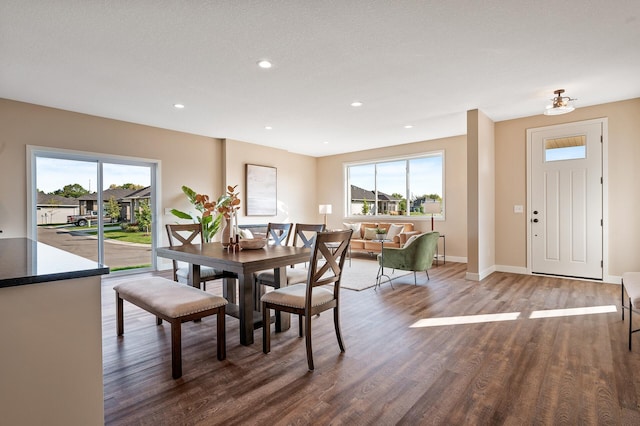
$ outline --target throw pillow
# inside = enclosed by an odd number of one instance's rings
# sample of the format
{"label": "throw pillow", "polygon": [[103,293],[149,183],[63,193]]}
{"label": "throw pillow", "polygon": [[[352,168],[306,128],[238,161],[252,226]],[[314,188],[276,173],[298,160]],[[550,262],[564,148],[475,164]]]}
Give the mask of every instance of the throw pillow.
{"label": "throw pillow", "polygon": [[420,235],[412,235],[406,242],[403,247],[404,248],[405,248],[415,241]]}
{"label": "throw pillow", "polygon": [[399,235],[402,231],[404,229],[404,225],[391,224],[388,229],[387,235],[387,239],[394,241],[395,237]]}
{"label": "throw pillow", "polygon": [[361,234],[361,223],[360,222],[356,223],[343,223],[344,228],[353,230],[352,237],[350,238],[360,238]]}
{"label": "throw pillow", "polygon": [[376,229],[378,228],[365,228],[364,237],[365,240],[372,240],[376,238]]}

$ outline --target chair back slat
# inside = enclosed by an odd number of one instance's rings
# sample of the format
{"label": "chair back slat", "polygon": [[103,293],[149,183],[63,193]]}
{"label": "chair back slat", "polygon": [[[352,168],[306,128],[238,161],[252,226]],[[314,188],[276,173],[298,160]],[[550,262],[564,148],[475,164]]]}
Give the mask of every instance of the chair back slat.
{"label": "chair back slat", "polygon": [[269,223],[267,227],[267,239],[273,241],[272,245],[284,246],[288,245],[291,232],[293,225],[292,223]]}
{"label": "chair back slat", "polygon": [[294,236],[293,245],[298,246],[300,242],[302,247],[307,248],[311,248],[315,240],[316,233],[321,232],[325,230],[325,224],[302,224],[298,223],[295,228],[295,232]]}
{"label": "chair back slat", "polygon": [[[166,228],[170,247],[173,247],[186,244],[193,244],[195,239],[199,236],[199,240],[194,242],[197,244],[204,244],[204,237],[202,231],[202,225],[198,223],[199,224],[166,224]],[[178,281],[177,275],[178,263],[176,260],[172,260],[173,268],[173,275],[174,281]]]}
{"label": "chair back slat", "polygon": [[309,273],[307,282],[306,303],[310,306],[313,287],[334,284],[334,296],[337,300],[339,293],[340,281],[350,239],[353,231],[349,229],[329,232],[317,232],[310,259]]}

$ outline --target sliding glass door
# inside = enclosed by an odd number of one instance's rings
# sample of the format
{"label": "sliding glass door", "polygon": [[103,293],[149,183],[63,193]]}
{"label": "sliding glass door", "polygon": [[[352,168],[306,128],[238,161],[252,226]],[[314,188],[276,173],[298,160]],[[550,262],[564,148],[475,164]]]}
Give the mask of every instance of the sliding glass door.
{"label": "sliding glass door", "polygon": [[32,222],[37,240],[109,266],[112,272],[149,270],[155,268],[153,253],[155,237],[154,227],[156,163],[138,159],[61,151],[49,151],[45,149],[34,149],[31,154],[32,196],[33,210]]}

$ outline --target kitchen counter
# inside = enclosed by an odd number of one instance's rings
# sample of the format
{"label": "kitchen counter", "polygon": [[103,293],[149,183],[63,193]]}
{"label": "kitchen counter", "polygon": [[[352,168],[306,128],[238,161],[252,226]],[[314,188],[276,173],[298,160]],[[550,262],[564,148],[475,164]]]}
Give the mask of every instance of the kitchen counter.
{"label": "kitchen counter", "polygon": [[9,238],[0,240],[0,288],[94,276],[108,274],[110,269],[103,265],[48,245],[25,238]]}
{"label": "kitchen counter", "polygon": [[104,424],[102,353],[101,276],[109,273],[109,268],[96,262],[26,238],[0,239],[0,343],[0,410],[3,424],[22,425],[100,425]]}

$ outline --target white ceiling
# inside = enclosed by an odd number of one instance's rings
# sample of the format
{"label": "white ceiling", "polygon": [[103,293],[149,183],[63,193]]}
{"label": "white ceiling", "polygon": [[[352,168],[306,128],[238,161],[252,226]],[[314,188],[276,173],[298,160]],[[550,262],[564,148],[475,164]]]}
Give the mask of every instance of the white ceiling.
{"label": "white ceiling", "polygon": [[[1,0],[0,5],[0,97],[212,137],[235,139],[315,156],[322,156],[466,133],[466,110],[478,108],[495,121],[540,114],[557,88],[564,88],[569,96],[576,98],[575,107],[640,97],[640,0],[439,1],[395,0],[204,1],[188,0]],[[257,61],[266,57],[275,65],[267,71],[257,67]],[[355,99],[364,103],[360,108],[349,106]],[[175,102],[187,105],[182,111],[172,107]]]}

